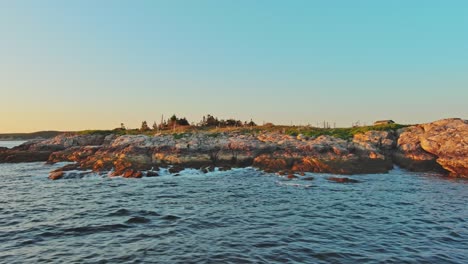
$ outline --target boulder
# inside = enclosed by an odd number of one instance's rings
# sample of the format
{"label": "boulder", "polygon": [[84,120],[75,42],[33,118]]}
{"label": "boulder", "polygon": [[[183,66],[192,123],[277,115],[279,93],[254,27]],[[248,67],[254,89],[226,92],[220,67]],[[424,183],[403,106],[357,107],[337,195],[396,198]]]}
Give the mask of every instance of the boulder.
{"label": "boulder", "polygon": [[76,163],[72,164],[69,164],[55,170],[51,171],[49,175],[49,179],[53,180],[64,179],[71,179],[82,178],[87,175],[91,173],[91,171],[85,171],[81,170],[80,165]]}
{"label": "boulder", "polygon": [[63,177],[65,174],[65,172],[63,171],[54,171],[56,172],[52,172],[50,173],[48,178],[52,180],[57,180],[63,178]]}
{"label": "boulder", "polygon": [[365,148],[365,149],[383,151],[388,152],[392,150],[396,147],[396,137],[393,131],[368,131],[367,132],[354,135],[353,139],[353,143],[357,144]]}
{"label": "boulder", "polygon": [[329,181],[340,183],[358,183],[359,181],[354,179],[343,177],[345,178],[337,177],[330,177],[326,179]]}
{"label": "boulder", "polygon": [[141,171],[137,171],[132,169],[128,169],[124,171],[122,175],[125,178],[141,178],[143,177],[143,173]]}
{"label": "boulder", "polygon": [[155,177],[159,176],[159,173],[155,171],[151,170],[149,172],[148,170],[145,174],[146,177]]}
{"label": "boulder", "polygon": [[168,169],[168,172],[172,174],[175,174],[180,172],[184,170],[185,168],[182,166],[180,166],[176,165],[178,166],[173,166]]}
{"label": "boulder", "polygon": [[277,171],[290,169],[293,161],[291,158],[287,157],[275,156],[271,154],[264,154],[255,158],[253,162],[253,166],[266,170]]}
{"label": "boulder", "polygon": [[468,121],[460,119],[444,119],[431,123],[413,126],[399,131],[399,136],[397,149],[393,155],[396,164],[404,168],[414,171],[428,171],[445,172],[456,177],[468,177]]}

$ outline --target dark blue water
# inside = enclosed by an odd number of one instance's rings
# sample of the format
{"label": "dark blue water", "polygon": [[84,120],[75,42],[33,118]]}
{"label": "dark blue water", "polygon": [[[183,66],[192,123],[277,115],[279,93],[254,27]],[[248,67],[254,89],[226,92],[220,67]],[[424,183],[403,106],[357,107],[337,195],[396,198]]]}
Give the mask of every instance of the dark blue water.
{"label": "dark blue water", "polygon": [[296,180],[285,181],[277,176],[248,169],[202,174],[195,171],[185,171],[179,176],[166,175],[152,178],[134,179],[111,178],[91,175],[82,179],[48,180],[47,176],[52,167],[38,163],[0,165],[0,263],[248,263],[468,263],[468,182],[460,180],[448,180],[434,175],[410,173],[397,169],[388,174],[351,176],[362,182],[354,184],[343,184],[328,182],[325,175],[315,173],[313,181]]}

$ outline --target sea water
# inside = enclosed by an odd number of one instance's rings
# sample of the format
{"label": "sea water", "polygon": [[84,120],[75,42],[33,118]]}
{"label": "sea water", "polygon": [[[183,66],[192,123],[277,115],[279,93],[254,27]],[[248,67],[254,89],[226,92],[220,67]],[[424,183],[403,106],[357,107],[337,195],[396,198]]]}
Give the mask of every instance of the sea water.
{"label": "sea water", "polygon": [[110,178],[106,176],[90,175],[80,179],[48,180],[48,172],[62,164],[50,166],[43,163],[24,163],[20,164],[0,164],[0,263],[468,263],[468,181],[448,179],[436,174],[412,173],[399,169],[383,174],[348,176],[361,182],[352,184],[329,183],[327,174],[310,174],[315,180],[289,180],[249,168],[203,174],[193,170],[185,170],[178,177],[164,172],[162,176],[138,179]]}

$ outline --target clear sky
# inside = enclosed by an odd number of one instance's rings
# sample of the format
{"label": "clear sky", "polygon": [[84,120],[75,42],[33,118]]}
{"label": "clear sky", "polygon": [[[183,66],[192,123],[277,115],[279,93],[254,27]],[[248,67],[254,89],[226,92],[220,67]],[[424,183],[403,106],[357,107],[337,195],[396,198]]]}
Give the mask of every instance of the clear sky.
{"label": "clear sky", "polygon": [[144,119],[149,123],[174,113],[194,121],[209,113],[218,117],[288,124],[315,124],[324,120],[348,127],[353,122],[370,123],[377,119],[392,119],[400,123],[427,122],[446,117],[468,118],[468,1],[396,0],[389,1],[363,0],[291,0],[189,0],[107,1],[103,0],[57,1],[40,0],[32,1],[0,1],[0,132],[24,132],[50,129],[61,130],[101,129],[118,127],[122,121],[129,127],[138,127]]}

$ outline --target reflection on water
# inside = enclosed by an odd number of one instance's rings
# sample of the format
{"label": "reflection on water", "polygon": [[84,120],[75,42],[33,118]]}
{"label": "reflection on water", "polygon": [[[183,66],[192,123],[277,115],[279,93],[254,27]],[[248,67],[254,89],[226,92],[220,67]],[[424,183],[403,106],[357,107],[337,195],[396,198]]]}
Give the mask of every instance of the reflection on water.
{"label": "reflection on water", "polygon": [[468,245],[468,210],[466,204],[468,197],[467,181],[449,181],[440,177],[396,170],[388,174],[350,176],[361,181],[354,184],[340,184],[327,181],[328,175],[315,174],[313,181],[284,181],[276,176],[248,169],[202,174],[192,171],[183,172],[178,178],[168,175],[140,180],[91,176],[85,178],[55,181],[46,180],[51,167],[40,163],[0,164],[0,263],[35,263],[40,262],[73,263],[273,263],[466,263]]}

